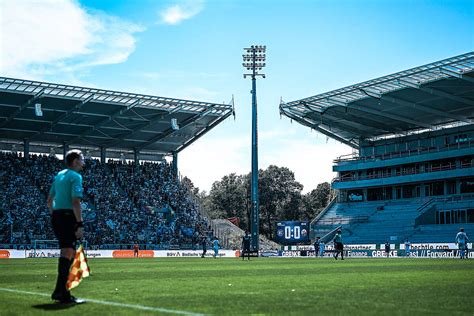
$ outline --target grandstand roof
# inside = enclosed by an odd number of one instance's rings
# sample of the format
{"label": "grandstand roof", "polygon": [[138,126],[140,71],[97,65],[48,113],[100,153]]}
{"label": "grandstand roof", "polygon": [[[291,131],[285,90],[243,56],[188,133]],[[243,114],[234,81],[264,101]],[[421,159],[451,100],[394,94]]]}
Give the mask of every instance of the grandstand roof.
{"label": "grandstand roof", "polygon": [[[40,152],[49,153],[51,148],[67,146],[90,149],[92,154],[97,154],[101,146],[107,148],[107,157],[117,157],[121,152],[127,158],[132,158],[134,150],[140,151],[140,159],[159,160],[165,155],[181,151],[233,113],[233,104],[219,104],[121,92],[35,81],[0,77],[0,149],[11,150],[14,144],[19,151],[25,139],[30,143],[30,152]],[[42,116],[37,116],[35,112],[35,104],[41,104]],[[171,119],[176,119],[179,129],[173,129]]]}
{"label": "grandstand roof", "polygon": [[440,129],[455,125],[473,124],[474,114],[474,51],[465,54],[443,60],[397,73],[306,98],[286,103],[282,101],[280,105],[280,113],[304,125],[355,148],[359,148],[359,140],[373,140],[385,137],[393,137],[423,131]]}

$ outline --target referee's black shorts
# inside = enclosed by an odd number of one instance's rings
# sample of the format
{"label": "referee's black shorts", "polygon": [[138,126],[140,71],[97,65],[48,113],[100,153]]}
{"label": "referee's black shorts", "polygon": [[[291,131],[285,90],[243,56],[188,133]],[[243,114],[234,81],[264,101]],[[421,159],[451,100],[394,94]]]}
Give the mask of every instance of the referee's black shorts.
{"label": "referee's black shorts", "polygon": [[335,249],[339,251],[343,251],[343,243],[339,242],[336,242],[335,245]]}
{"label": "referee's black shorts", "polygon": [[54,210],[52,214],[52,225],[54,233],[59,242],[60,248],[75,248],[75,244],[76,240],[75,231],[76,220],[74,215],[73,210],[67,209],[62,209],[60,210]]}

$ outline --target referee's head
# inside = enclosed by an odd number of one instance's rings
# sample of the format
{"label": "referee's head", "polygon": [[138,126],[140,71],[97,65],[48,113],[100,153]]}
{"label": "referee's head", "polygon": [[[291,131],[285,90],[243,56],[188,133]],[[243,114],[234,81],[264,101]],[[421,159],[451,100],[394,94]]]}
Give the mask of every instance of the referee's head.
{"label": "referee's head", "polygon": [[78,172],[82,170],[85,163],[84,161],[84,157],[81,151],[76,149],[75,149],[68,151],[65,156],[65,160],[67,167]]}

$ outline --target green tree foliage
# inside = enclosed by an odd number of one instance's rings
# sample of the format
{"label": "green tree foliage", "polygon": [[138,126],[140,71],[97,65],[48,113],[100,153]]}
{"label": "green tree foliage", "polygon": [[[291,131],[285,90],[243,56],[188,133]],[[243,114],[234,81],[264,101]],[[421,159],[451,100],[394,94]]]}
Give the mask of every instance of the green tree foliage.
{"label": "green tree foliage", "polygon": [[259,179],[260,207],[260,231],[272,240],[275,222],[283,219],[287,220],[298,219],[300,210],[301,192],[304,186],[296,181],[292,171],[285,167],[279,167],[272,165],[262,172]]}
{"label": "green tree foliage", "polygon": [[241,227],[246,224],[247,200],[246,196],[245,177],[241,175],[237,175],[234,173],[225,176],[219,181],[214,182],[209,195],[210,199],[208,214],[213,218],[223,218],[238,217],[241,222]]}
{"label": "green tree foliage", "polygon": [[302,209],[305,215],[306,219],[310,220],[317,216],[329,203],[335,196],[335,192],[331,188],[329,182],[325,182],[317,185],[316,189],[314,189],[310,192],[306,194],[302,197]]}
{"label": "green tree foliage", "polygon": [[[301,192],[304,186],[296,180],[293,172],[288,168],[271,165],[266,170],[259,170],[260,233],[271,239],[274,239],[275,222],[282,220],[312,220],[330,202],[334,195],[329,183],[325,182],[317,185],[316,189],[304,195]],[[186,185],[190,188],[199,202],[204,213],[213,219],[236,217],[240,220],[239,227],[245,230],[249,228],[250,218],[250,190],[251,174],[239,175],[232,173],[213,183],[211,190],[208,195],[205,191],[201,193],[186,177]]]}

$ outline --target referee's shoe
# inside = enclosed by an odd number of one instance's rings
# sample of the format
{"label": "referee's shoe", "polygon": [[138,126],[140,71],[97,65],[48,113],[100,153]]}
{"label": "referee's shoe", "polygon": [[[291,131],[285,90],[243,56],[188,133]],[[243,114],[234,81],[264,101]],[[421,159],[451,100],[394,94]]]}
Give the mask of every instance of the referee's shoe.
{"label": "referee's shoe", "polygon": [[87,302],[83,299],[77,298],[69,294],[69,292],[66,294],[62,294],[54,292],[51,297],[54,300],[59,301],[59,303],[64,304],[72,304],[70,303],[77,304],[81,304]]}

